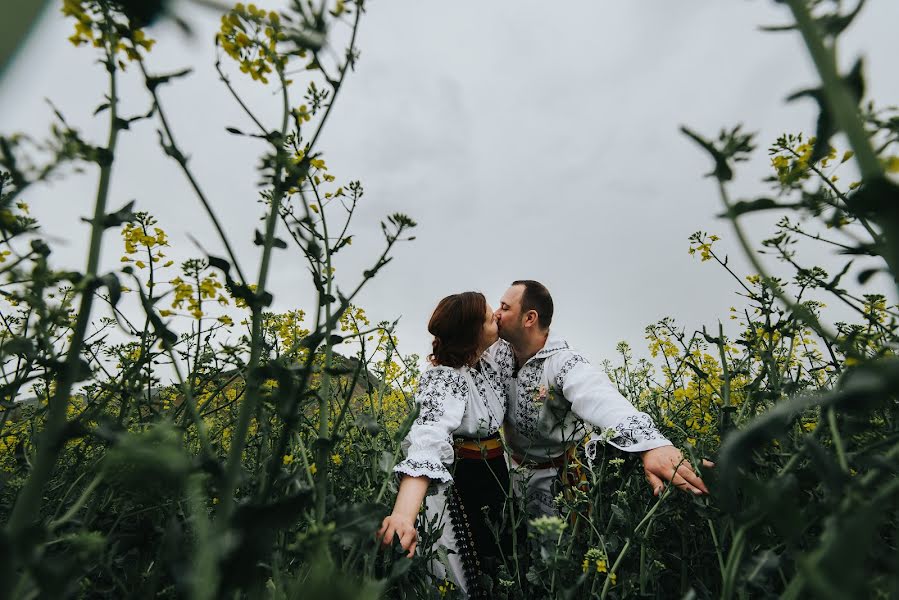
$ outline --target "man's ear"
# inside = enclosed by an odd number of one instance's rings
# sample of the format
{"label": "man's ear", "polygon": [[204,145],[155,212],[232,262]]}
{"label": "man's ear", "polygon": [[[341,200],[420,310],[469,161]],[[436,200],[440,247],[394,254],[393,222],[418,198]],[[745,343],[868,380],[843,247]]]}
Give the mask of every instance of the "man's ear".
{"label": "man's ear", "polygon": [[534,310],[529,310],[525,315],[525,320],[524,325],[527,327],[533,327],[537,326],[539,319],[538,313]]}

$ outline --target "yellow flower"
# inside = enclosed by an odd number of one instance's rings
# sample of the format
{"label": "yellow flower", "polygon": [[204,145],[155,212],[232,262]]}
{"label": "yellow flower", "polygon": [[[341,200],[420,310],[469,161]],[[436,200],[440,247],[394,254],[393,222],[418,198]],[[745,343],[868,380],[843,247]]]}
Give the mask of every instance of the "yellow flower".
{"label": "yellow flower", "polygon": [[315,463],[313,463],[309,466],[309,470],[310,474],[315,475],[317,471],[317,468]]}
{"label": "yellow flower", "polygon": [[282,464],[286,466],[292,464],[294,460],[294,459],[293,455],[289,454],[282,457]]}
{"label": "yellow flower", "polygon": [[342,458],[340,454],[336,453],[332,455],[331,454],[331,459],[334,464],[338,466],[342,464]]}

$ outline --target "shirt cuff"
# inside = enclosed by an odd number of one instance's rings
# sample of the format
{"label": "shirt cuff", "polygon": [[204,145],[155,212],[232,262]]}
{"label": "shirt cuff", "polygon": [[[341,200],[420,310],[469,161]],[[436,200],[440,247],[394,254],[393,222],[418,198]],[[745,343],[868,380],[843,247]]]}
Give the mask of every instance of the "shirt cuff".
{"label": "shirt cuff", "polygon": [[452,481],[452,477],[444,464],[438,460],[427,458],[420,459],[412,458],[407,458],[395,466],[393,470],[395,473],[399,473],[414,477],[426,477],[434,481],[438,481],[444,483]]}
{"label": "shirt cuff", "polygon": [[597,438],[591,439],[585,446],[586,455],[592,461],[596,454],[596,444],[601,443],[607,443],[623,451],[630,452],[641,452],[668,445],[673,445],[668,439],[663,436],[654,423],[651,417],[645,413],[637,413],[626,418]]}

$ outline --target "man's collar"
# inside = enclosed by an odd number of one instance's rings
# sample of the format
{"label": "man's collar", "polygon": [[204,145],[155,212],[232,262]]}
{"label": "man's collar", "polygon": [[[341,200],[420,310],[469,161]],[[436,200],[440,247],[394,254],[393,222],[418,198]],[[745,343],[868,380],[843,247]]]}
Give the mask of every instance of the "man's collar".
{"label": "man's collar", "polygon": [[545,358],[550,356],[559,351],[569,349],[569,345],[564,339],[550,331],[543,347],[531,358]]}

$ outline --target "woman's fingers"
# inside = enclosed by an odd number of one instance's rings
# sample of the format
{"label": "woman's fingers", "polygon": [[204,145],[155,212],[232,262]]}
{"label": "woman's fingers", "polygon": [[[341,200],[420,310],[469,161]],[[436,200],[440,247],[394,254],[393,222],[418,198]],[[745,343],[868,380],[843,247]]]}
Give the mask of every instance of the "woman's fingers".
{"label": "woman's fingers", "polygon": [[381,541],[384,546],[388,546],[392,543],[395,532],[395,528],[391,525],[386,528],[386,529],[382,537]]}
{"label": "woman's fingers", "polygon": [[414,547],[417,542],[417,531],[413,528],[407,528],[402,533],[400,537],[400,544],[403,549],[409,551],[410,559],[414,551]]}
{"label": "woman's fingers", "polygon": [[391,517],[384,518],[384,520],[378,534],[382,544],[385,546],[389,546],[392,542],[397,529],[397,525]]}
{"label": "woman's fingers", "polygon": [[398,538],[401,547],[408,552],[408,557],[412,558],[417,545],[417,531],[413,524],[411,527],[408,523],[398,522],[390,516],[385,518],[377,534],[383,546],[389,546],[394,542],[394,537]]}

